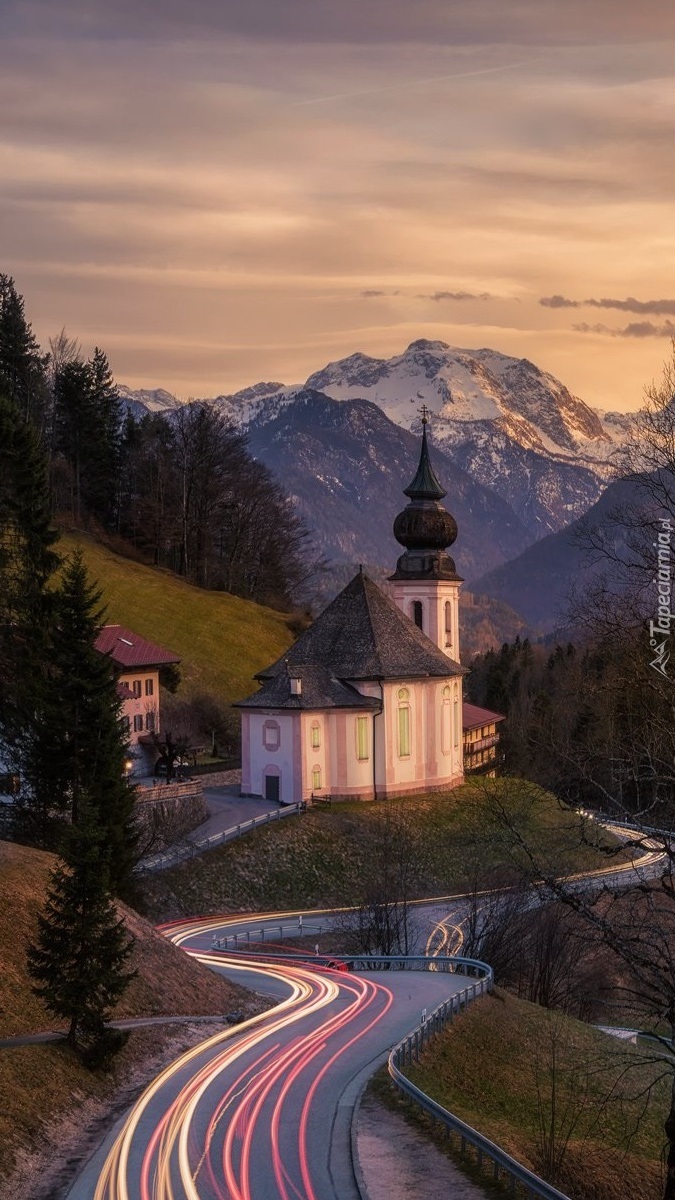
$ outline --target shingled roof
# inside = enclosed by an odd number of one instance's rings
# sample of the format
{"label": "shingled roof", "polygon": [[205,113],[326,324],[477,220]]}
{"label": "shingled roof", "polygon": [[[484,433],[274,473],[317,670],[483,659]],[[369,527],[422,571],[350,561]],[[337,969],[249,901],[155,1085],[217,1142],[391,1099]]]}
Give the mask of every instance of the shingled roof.
{"label": "shingled roof", "polygon": [[122,669],[148,667],[177,663],[181,661],[175,653],[150,641],[121,625],[106,625],[101,630],[95,642],[96,649],[103,654],[109,654],[118,668]]}
{"label": "shingled roof", "polygon": [[[287,664],[277,674],[265,679],[259,692],[239,703],[235,707],[304,710],[340,708],[379,710],[380,702],[378,698],[364,696],[355,688],[335,678],[329,670],[319,665],[295,663],[292,667]],[[300,691],[291,691],[291,679],[300,680]]]}
{"label": "shingled roof", "polygon": [[285,656],[257,676],[263,682],[287,675],[288,669],[308,664],[322,670],[324,677],[337,681],[380,680],[429,677],[452,677],[463,673],[463,668],[440,650],[366,574],[360,572],[353,579],[291,647]]}

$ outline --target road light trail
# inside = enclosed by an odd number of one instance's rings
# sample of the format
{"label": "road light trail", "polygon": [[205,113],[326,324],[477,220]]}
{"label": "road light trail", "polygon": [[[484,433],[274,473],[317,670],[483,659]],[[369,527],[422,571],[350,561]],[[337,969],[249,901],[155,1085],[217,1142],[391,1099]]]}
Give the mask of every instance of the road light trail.
{"label": "road light trail", "polygon": [[[291,993],[274,1011],[229,1029],[184,1055],[155,1080],[135,1106],[107,1158],[96,1187],[95,1200],[245,1200],[274,1200],[323,1200],[314,1183],[307,1138],[317,1090],[341,1054],[345,1054],[383,1018],[392,1003],[391,990],[368,979],[329,972],[320,974],[305,964],[246,964],[247,969],[284,983]],[[182,943],[211,929],[196,921],[175,933]],[[269,1181],[260,1189],[262,1145],[270,1150]],[[196,952],[201,959],[227,967],[227,956]],[[312,1024],[289,1039],[289,1031],[299,1022]],[[241,959],[230,965],[241,970]]]}

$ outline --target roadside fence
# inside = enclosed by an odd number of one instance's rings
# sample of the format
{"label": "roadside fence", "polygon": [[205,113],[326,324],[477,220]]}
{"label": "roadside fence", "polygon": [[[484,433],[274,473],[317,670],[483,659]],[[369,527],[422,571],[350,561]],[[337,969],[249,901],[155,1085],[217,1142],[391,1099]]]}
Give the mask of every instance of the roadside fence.
{"label": "roadside fence", "polygon": [[419,1026],[397,1044],[391,1052],[388,1061],[388,1070],[393,1083],[406,1098],[424,1112],[445,1131],[448,1138],[456,1141],[462,1154],[472,1147],[478,1169],[490,1170],[493,1179],[505,1183],[512,1196],[523,1196],[530,1200],[570,1200],[565,1195],[524,1167],[494,1143],[444,1108],[411,1082],[402,1071],[417,1061],[426,1044],[473,1001],[493,989],[493,975],[490,967],[474,960],[455,959],[455,970],[462,970],[462,963],[466,963],[470,975],[482,968],[481,977],[478,982],[458,993],[439,1006],[424,1019]]}
{"label": "roadside fence", "polygon": [[209,837],[191,841],[186,840],[171,847],[165,851],[142,859],[135,867],[136,873],[144,873],[160,871],[196,857],[206,851],[236,839],[257,828],[305,811],[306,807],[305,801],[286,805],[231,827]]}

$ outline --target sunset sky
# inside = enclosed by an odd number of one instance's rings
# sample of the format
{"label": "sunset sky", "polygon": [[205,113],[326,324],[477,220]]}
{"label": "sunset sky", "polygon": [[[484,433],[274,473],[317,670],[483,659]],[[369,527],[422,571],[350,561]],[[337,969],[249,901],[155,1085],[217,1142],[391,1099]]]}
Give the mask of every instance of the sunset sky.
{"label": "sunset sky", "polygon": [[90,351],[95,343],[106,349],[118,381],[138,387],[166,387],[183,398],[227,392],[260,380],[298,382],[330,361],[356,351],[389,357],[420,336],[527,357],[557,375],[584,399],[605,408],[635,408],[646,382],[659,377],[675,325],[675,4],[667,0],[265,0],[3,0],[0,9],[0,270],[13,274],[41,343],[64,327]]}

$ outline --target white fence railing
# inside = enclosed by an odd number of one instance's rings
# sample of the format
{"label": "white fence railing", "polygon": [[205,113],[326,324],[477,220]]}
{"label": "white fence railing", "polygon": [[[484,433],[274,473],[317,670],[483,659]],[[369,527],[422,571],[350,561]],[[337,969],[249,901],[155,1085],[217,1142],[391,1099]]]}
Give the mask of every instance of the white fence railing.
{"label": "white fence railing", "polygon": [[393,1083],[412,1102],[445,1128],[449,1137],[457,1136],[462,1154],[470,1146],[475,1149],[477,1167],[484,1169],[491,1163],[493,1180],[509,1180],[511,1194],[515,1195],[516,1185],[529,1200],[570,1200],[565,1195],[520,1164],[493,1142],[444,1108],[410,1081],[401,1069],[418,1060],[420,1053],[429,1039],[439,1032],[474,1000],[492,988],[492,969],[486,964],[470,960],[455,959],[455,970],[460,971],[464,962],[467,967],[466,974],[475,974],[477,968],[482,968],[482,978],[440,1005],[414,1030],[395,1046],[389,1055],[388,1067]]}
{"label": "white fence railing", "polygon": [[243,822],[205,838],[182,842],[160,853],[146,857],[139,862],[135,869],[137,873],[161,871],[179,864],[218,846],[236,839],[257,828],[292,815],[296,815],[304,811],[306,806],[304,802],[287,805]]}

